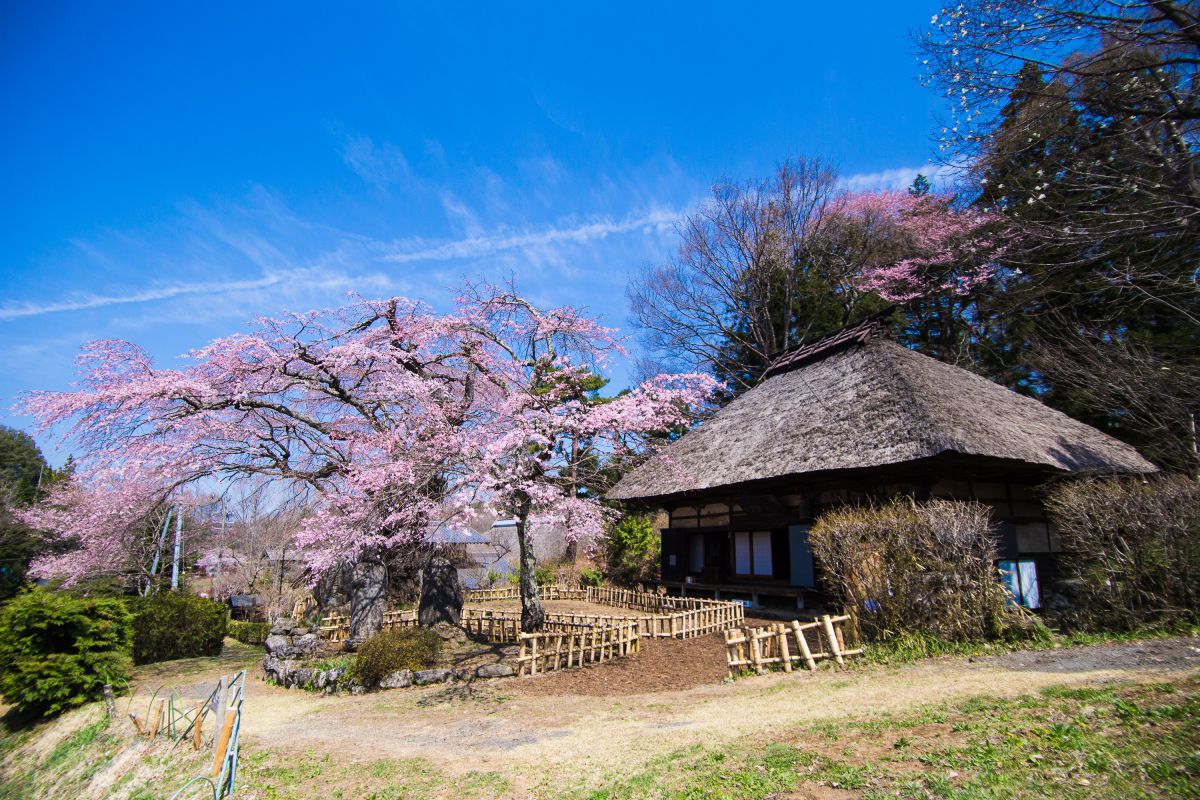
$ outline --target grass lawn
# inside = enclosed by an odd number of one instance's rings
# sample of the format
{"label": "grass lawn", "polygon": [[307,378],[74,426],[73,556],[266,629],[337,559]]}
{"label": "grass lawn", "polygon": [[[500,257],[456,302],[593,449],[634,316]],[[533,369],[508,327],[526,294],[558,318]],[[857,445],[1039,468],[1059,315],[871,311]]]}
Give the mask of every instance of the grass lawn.
{"label": "grass lawn", "polygon": [[[1010,699],[979,697],[953,705],[930,708],[920,714],[867,720],[825,721],[769,742],[747,741],[719,748],[694,747],[673,752],[632,775],[616,777],[601,787],[579,787],[564,796],[548,791],[545,797],[570,797],[582,800],[739,798],[798,797],[929,798],[1175,798],[1200,797],[1200,680],[1190,679],[1176,684],[1091,688],[1048,688],[1036,695]],[[833,790],[818,795],[803,789]]]}

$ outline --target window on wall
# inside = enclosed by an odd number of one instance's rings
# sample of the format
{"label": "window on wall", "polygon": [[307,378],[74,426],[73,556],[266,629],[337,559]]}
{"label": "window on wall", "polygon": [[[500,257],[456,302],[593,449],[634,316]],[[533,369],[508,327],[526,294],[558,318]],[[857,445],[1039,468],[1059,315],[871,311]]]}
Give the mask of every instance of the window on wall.
{"label": "window on wall", "polygon": [[740,575],[769,576],[773,575],[772,546],[771,531],[740,531],[734,533],[734,573]]}
{"label": "window on wall", "polygon": [[1012,598],[1012,602],[1030,609],[1037,609],[1041,607],[1040,598],[1040,590],[1035,562],[1031,560],[1020,560],[1018,561],[1001,561],[999,565],[1002,581]]}

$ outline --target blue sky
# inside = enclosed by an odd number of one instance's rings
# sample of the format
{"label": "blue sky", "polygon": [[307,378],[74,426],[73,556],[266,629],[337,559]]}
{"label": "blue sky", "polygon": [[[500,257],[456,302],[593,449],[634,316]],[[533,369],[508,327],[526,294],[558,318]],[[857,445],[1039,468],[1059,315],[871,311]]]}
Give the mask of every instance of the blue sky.
{"label": "blue sky", "polygon": [[677,242],[673,223],[702,200],[714,180],[758,178],[792,154],[826,156],[856,187],[901,186],[930,161],[937,97],[921,87],[908,33],[929,20],[936,2],[729,4],[704,2],[571,4],[60,3],[10,0],[0,10],[0,423],[30,426],[8,410],[21,390],[68,388],[79,343],[96,338],[126,338],[144,345],[162,362],[239,328],[255,314],[338,305],[351,290],[370,297],[403,293],[444,307],[463,277],[498,280],[511,276],[538,302],[584,305],[613,326],[627,328],[624,289],[630,273],[668,257]]}

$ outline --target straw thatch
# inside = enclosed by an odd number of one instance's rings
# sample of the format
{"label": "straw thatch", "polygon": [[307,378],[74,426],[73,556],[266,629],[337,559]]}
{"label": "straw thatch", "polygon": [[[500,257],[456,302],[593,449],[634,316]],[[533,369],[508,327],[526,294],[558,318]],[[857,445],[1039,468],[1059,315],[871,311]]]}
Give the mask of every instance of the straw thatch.
{"label": "straw thatch", "polygon": [[782,356],[772,367],[765,380],[640,467],[627,474],[607,495],[613,499],[644,499],[760,480],[898,464],[949,454],[1019,462],[1052,473],[1104,472],[1132,474],[1156,470],[1132,447],[1040,403],[962,369],[922,355],[880,336],[877,326],[865,324]]}

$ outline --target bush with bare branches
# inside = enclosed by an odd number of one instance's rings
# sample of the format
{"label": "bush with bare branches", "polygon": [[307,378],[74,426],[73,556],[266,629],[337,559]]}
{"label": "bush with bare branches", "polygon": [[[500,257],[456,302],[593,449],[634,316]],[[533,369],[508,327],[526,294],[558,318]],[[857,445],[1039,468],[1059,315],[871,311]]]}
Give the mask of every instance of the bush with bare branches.
{"label": "bush with bare branches", "polygon": [[1064,560],[1076,609],[1070,621],[1085,627],[1114,629],[1131,628],[1142,625],[1197,621],[1200,601],[1200,483],[1181,475],[1170,476],[1106,478],[1066,482],[1054,488],[1046,501],[1066,556]]}
{"label": "bush with bare branches", "polygon": [[914,632],[952,641],[1007,638],[1030,629],[1027,617],[1012,610],[995,566],[996,544],[989,508],[979,503],[941,500],[917,502],[907,497],[876,505],[833,509],[820,516],[811,530],[810,542],[828,587],[859,612],[863,635],[874,640],[886,640]]}

